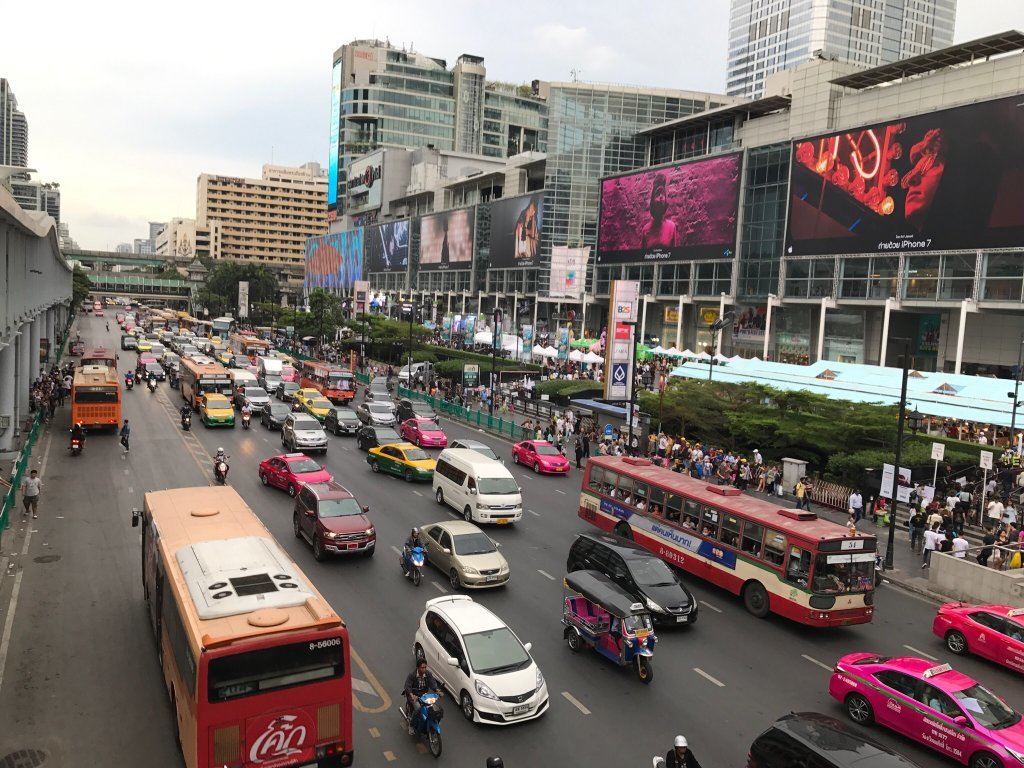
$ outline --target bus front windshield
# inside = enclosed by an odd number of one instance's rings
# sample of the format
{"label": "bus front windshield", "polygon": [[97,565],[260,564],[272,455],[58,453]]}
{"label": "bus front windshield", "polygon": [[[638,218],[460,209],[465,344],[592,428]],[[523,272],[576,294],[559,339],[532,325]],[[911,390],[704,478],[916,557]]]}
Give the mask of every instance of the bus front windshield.
{"label": "bus front windshield", "polygon": [[353,390],[352,378],[348,376],[340,374],[330,374],[328,378],[328,385],[330,389],[337,390]]}
{"label": "bus front windshield", "polygon": [[833,594],[837,593],[870,591],[874,586],[874,553],[858,553],[854,554],[838,553],[831,554],[821,553],[815,558],[814,573],[812,579],[812,591]]}

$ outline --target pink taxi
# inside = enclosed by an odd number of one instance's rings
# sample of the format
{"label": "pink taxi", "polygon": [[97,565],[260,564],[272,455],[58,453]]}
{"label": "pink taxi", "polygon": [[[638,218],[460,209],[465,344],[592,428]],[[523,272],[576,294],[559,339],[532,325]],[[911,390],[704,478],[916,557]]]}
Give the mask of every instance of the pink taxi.
{"label": "pink taxi", "polygon": [[554,446],[549,442],[541,440],[527,440],[513,445],[512,450],[513,463],[531,466],[536,473],[569,474],[569,463],[565,456]]}
{"label": "pink taxi", "polygon": [[290,383],[298,381],[298,374],[296,369],[292,365],[286,364],[282,366],[281,374],[281,381]]}
{"label": "pink taxi", "polygon": [[933,622],[933,633],[943,639],[949,650],[960,655],[975,654],[1020,672],[1024,672],[1024,609],[1011,607],[1007,605],[973,605],[962,603],[949,603],[941,605]]}
{"label": "pink taxi", "polygon": [[848,716],[861,726],[876,722],[972,768],[1019,768],[1024,764],[1024,724],[1020,715],[973,679],[952,669],[948,664],[935,666],[933,662],[914,657],[888,657],[865,653],[844,655],[837,663],[829,682],[829,694],[845,705]]}

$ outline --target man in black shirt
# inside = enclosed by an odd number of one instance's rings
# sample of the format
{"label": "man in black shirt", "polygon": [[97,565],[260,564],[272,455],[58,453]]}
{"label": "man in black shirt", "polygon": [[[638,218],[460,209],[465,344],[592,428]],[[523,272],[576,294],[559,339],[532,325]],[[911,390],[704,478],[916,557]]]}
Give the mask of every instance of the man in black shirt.
{"label": "man in black shirt", "polygon": [[665,761],[667,768],[701,768],[699,763],[693,754],[689,749],[686,737],[681,735],[676,735],[674,742],[674,746],[672,750],[667,753]]}
{"label": "man in black shirt", "polygon": [[428,669],[427,661],[420,659],[417,663],[416,669],[406,677],[404,692],[407,700],[407,712],[413,713],[409,723],[409,734],[414,736],[416,732],[414,724],[415,718],[418,714],[420,709],[419,696],[431,691],[441,693],[441,685]]}

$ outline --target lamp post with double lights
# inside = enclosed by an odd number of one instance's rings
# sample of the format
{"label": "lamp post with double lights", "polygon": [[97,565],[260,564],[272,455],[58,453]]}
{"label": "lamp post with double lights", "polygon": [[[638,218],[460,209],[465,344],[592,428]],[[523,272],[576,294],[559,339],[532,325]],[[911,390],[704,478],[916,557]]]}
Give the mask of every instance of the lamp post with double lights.
{"label": "lamp post with double lights", "polygon": [[[712,336],[711,348],[712,352],[716,349],[717,336],[721,332],[723,328],[735,321],[735,312],[729,311],[724,314],[716,320],[709,326]],[[709,369],[708,382],[712,381],[713,368],[714,362],[714,355],[712,354],[709,360]]]}
{"label": "lamp post with double lights", "polygon": [[1017,410],[1021,403],[1019,399],[1019,391],[1021,380],[1021,368],[1024,361],[1024,335],[1022,335],[1018,349],[1018,358],[1015,376],[1014,390],[1006,395],[1013,399],[1013,403],[1011,419],[1010,436],[1011,445],[1019,451],[1020,447],[1016,434],[1016,420]]}
{"label": "lamp post with double lights", "polygon": [[634,429],[636,393],[636,374],[637,354],[639,343],[638,336],[641,324],[635,320],[619,320],[618,324],[630,327],[632,340],[629,371],[629,395],[627,416],[628,434],[627,451],[632,452]]}
{"label": "lamp post with double lights", "polygon": [[924,417],[915,409],[909,416],[906,411],[907,405],[907,389],[910,366],[910,339],[904,339],[903,365],[895,451],[895,470],[893,488],[893,495],[888,528],[887,547],[884,559],[884,570],[891,570],[894,566],[894,556],[896,521],[897,510],[899,501],[899,491],[900,469],[904,439],[904,427],[908,425],[914,435],[921,427]]}
{"label": "lamp post with double lights", "polygon": [[495,383],[497,351],[501,343],[503,322],[503,311],[500,307],[496,307],[493,312],[492,335],[492,365],[490,377],[490,397],[488,398],[489,408],[489,415],[493,416],[495,398],[497,390]]}

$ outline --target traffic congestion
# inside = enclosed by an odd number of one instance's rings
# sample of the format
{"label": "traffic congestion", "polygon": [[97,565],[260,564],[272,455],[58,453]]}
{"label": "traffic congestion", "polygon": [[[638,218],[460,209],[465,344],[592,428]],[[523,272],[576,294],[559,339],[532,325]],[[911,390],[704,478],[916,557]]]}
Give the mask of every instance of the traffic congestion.
{"label": "traffic congestion", "polygon": [[[1024,669],[1024,611],[1014,606],[937,605],[893,588],[874,589],[875,539],[807,513],[678,475],[637,457],[593,457],[578,471],[558,449],[542,439],[513,443],[443,417],[391,381],[379,378],[363,386],[351,370],[294,359],[241,332],[222,339],[183,329],[176,333],[161,314],[118,307],[115,327],[96,312],[78,322],[85,348],[118,347],[115,379],[124,382],[117,421],[135,426],[131,455],[101,432],[91,433],[83,457],[98,468],[122,461],[138,507],[144,490],[224,484],[235,491],[348,626],[352,656],[352,745],[358,765],[383,765],[441,755],[444,761],[471,767],[499,754],[507,765],[649,765],[655,755],[673,764],[724,766],[848,765],[852,755],[876,754],[879,764],[994,768],[1024,765],[1021,673]],[[321,765],[345,764],[341,753],[318,756]],[[409,691],[407,676],[437,689]]]}

